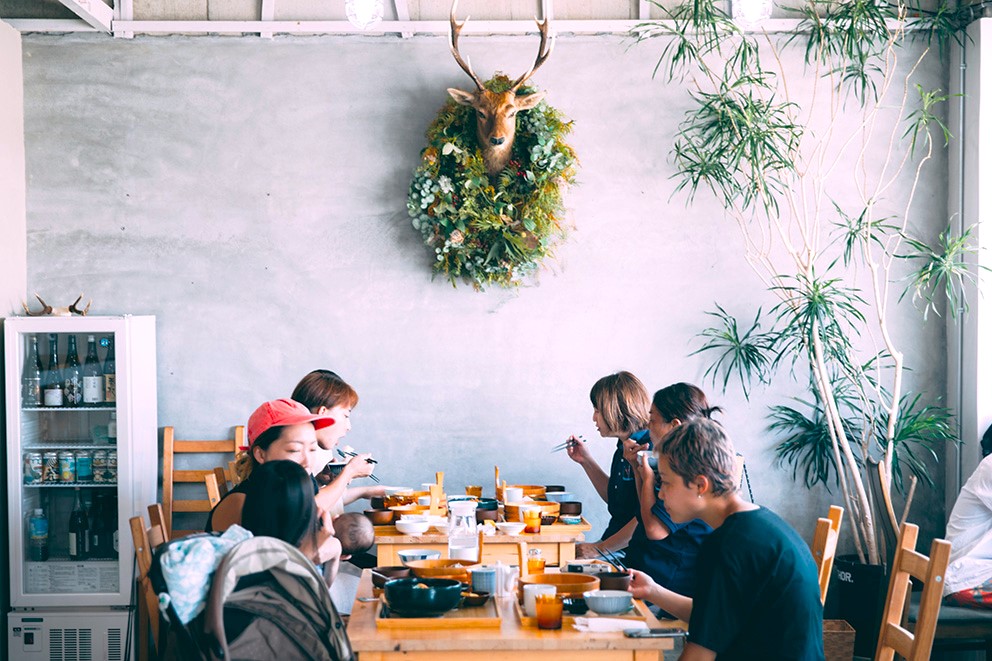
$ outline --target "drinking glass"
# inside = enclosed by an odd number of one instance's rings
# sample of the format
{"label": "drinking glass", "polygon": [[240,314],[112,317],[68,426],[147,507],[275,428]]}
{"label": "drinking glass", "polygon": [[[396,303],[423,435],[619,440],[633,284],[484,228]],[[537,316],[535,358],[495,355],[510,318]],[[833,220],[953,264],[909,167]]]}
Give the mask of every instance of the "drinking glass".
{"label": "drinking glass", "polygon": [[555,594],[539,594],[535,596],[535,606],[538,629],[553,630],[561,629],[562,625],[563,602],[559,596]]}
{"label": "drinking glass", "polygon": [[478,498],[482,498],[482,493],[483,487],[479,485],[467,485],[465,488],[466,495],[473,496]]}
{"label": "drinking glass", "polygon": [[524,531],[527,533],[540,533],[541,529],[541,508],[524,508],[522,511],[523,522],[525,523],[525,527]]}

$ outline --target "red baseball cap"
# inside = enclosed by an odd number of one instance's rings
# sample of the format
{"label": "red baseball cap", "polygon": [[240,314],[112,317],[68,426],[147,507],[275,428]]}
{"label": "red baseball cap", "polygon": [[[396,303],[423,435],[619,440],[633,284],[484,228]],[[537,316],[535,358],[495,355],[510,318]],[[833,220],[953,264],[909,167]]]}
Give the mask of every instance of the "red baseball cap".
{"label": "red baseball cap", "polygon": [[264,403],[255,410],[248,420],[247,427],[249,446],[253,445],[260,435],[272,427],[295,425],[309,422],[313,424],[316,429],[322,429],[335,424],[335,420],[329,416],[312,414],[302,403],[289,399],[278,399]]}

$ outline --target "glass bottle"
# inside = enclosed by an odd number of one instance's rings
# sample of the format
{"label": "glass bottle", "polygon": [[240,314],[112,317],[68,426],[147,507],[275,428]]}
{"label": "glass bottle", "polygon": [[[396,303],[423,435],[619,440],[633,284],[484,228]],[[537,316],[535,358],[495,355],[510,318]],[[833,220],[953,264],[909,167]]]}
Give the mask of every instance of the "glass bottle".
{"label": "glass bottle", "polygon": [[473,562],[478,561],[479,550],[478,546],[477,525],[475,513],[477,502],[471,501],[448,502],[449,518],[447,531],[448,535],[448,555],[450,559],[459,559]]}
{"label": "glass bottle", "polygon": [[29,560],[39,562],[48,560],[49,556],[48,538],[49,530],[49,522],[42,508],[35,508],[28,521],[29,537]]}
{"label": "glass bottle", "polygon": [[63,377],[65,386],[64,391],[64,404],[67,406],[77,406],[81,404],[83,395],[82,390],[82,370],[79,362],[75,335],[71,334],[68,337],[68,350],[65,368],[63,373]]}
{"label": "glass bottle", "polygon": [[89,544],[90,556],[93,558],[104,558],[109,555],[108,550],[110,543],[108,532],[106,526],[104,495],[98,491],[94,496],[93,505],[90,512],[90,517],[92,521],[89,532],[90,541]]}
{"label": "glass bottle", "polygon": [[59,365],[58,352],[58,336],[53,333],[48,335],[49,343],[49,359],[48,366],[43,375],[43,394],[45,406],[62,406],[64,401],[62,375]]}
{"label": "glass bottle", "polygon": [[116,402],[116,368],[113,336],[109,336],[101,339],[101,344],[107,346],[107,351],[103,368],[104,384],[104,401],[109,403]]}
{"label": "glass bottle", "polygon": [[89,534],[89,524],[87,512],[83,503],[80,488],[75,486],[75,497],[73,509],[69,521],[69,555],[71,560],[85,560],[88,556]]}
{"label": "glass bottle", "polygon": [[83,404],[97,404],[104,401],[104,382],[103,369],[98,360],[95,338],[92,334],[87,336],[87,353],[82,371],[83,399]]}
{"label": "glass bottle", "polygon": [[22,376],[22,407],[40,406],[42,402],[41,379],[42,374],[40,360],[38,353],[37,335],[32,335],[29,342],[28,353]]}

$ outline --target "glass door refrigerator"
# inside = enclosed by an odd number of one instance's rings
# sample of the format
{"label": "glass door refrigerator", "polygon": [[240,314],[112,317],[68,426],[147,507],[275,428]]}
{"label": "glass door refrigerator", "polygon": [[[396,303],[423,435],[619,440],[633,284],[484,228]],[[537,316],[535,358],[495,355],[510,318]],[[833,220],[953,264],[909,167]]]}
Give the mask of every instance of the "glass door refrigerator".
{"label": "glass door refrigerator", "polygon": [[128,659],[133,619],[132,596],[134,554],[128,521],[156,500],[158,474],[155,317],[126,315],[118,317],[11,317],[4,322],[7,442],[10,602],[7,651],[10,661],[34,660],[87,661]]}

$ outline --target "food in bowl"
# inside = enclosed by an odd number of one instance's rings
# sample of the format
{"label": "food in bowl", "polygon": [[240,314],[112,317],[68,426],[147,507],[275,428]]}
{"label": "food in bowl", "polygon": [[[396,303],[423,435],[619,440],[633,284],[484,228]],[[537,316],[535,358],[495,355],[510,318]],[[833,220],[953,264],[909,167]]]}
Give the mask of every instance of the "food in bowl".
{"label": "food in bowl", "polygon": [[476,607],[484,605],[488,600],[491,595],[487,592],[462,592],[463,600],[463,605],[467,607]]}
{"label": "food in bowl", "polygon": [[398,531],[407,535],[425,534],[431,525],[427,520],[419,521],[412,521],[401,519],[395,524]]}
{"label": "food in bowl", "polygon": [[501,522],[496,524],[499,531],[509,535],[520,535],[524,529],[525,524],[521,522]]}
{"label": "food in bowl", "polygon": [[603,615],[614,615],[623,613],[629,610],[632,606],[632,595],[630,592],[618,590],[594,590],[583,593],[583,597],[589,609],[598,614]]}
{"label": "food in bowl", "polygon": [[433,559],[439,559],[441,556],[441,552],[437,550],[423,549],[405,549],[397,552],[397,554],[400,558],[403,565],[407,565],[409,562],[413,561]]}
{"label": "food in bowl", "polygon": [[414,578],[391,579],[384,584],[384,594],[387,605],[391,611],[402,616],[431,617],[439,616],[457,607],[462,598],[462,584],[456,580],[431,578]]}

